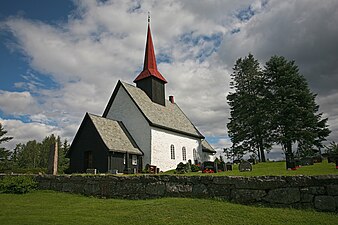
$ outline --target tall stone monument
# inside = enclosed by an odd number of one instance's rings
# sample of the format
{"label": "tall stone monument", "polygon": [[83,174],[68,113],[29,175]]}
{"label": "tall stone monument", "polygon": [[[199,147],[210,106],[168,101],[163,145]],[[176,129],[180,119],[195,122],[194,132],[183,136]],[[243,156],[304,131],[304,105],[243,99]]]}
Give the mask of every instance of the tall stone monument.
{"label": "tall stone monument", "polygon": [[58,161],[58,143],[56,139],[55,143],[50,146],[49,156],[48,165],[48,172],[46,173],[50,174],[57,175]]}

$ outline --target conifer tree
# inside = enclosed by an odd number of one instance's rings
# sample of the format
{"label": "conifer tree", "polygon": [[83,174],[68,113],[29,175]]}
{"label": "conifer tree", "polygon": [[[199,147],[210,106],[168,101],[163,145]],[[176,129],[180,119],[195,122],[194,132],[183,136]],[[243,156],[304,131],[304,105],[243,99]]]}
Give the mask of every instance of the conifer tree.
{"label": "conifer tree", "polygon": [[263,74],[258,62],[251,53],[247,57],[238,59],[233,69],[231,85],[229,86],[235,91],[228,94],[227,99],[230,106],[230,121],[227,125],[228,129],[228,134],[231,139],[233,144],[231,150],[234,155],[249,152],[255,153],[261,161],[265,162],[265,151],[267,151],[271,148],[272,142],[270,132],[270,115],[267,110],[269,98],[265,98],[265,87]]}
{"label": "conifer tree", "polygon": [[293,61],[287,61],[284,57],[274,56],[265,64],[264,75],[264,80],[266,80],[267,97],[269,98],[271,103],[269,108],[272,116],[271,124],[273,125],[272,130],[274,142],[281,145],[285,152],[288,160],[292,160],[293,156],[293,152],[292,147],[294,143],[297,143],[303,151],[308,150],[310,147],[315,146],[320,147],[323,140],[328,136],[330,132],[327,126],[327,119],[322,119],[322,114],[318,113],[319,106],[315,102],[316,95],[311,92],[305,79],[299,72],[298,68]]}
{"label": "conifer tree", "polygon": [[[10,151],[3,147],[0,147],[0,169],[7,169],[8,165],[8,161],[10,157],[11,154]],[[6,136],[7,132],[3,127],[1,123],[0,124],[0,144],[6,142],[7,142],[14,138],[12,137],[4,136],[5,134]]]}

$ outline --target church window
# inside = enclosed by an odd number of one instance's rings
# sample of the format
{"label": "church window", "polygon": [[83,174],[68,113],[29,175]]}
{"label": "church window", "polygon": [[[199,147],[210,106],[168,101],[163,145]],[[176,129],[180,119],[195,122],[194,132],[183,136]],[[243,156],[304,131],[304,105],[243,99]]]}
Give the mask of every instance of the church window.
{"label": "church window", "polygon": [[183,161],[186,161],[186,149],[184,146],[182,149],[182,155]]}
{"label": "church window", "polygon": [[136,155],[132,155],[132,165],[137,165],[137,156]]}
{"label": "church window", "polygon": [[193,150],[193,159],[196,160],[197,160],[197,152],[195,148]]}
{"label": "church window", "polygon": [[175,149],[174,145],[172,145],[170,146],[171,154],[171,159],[175,159]]}

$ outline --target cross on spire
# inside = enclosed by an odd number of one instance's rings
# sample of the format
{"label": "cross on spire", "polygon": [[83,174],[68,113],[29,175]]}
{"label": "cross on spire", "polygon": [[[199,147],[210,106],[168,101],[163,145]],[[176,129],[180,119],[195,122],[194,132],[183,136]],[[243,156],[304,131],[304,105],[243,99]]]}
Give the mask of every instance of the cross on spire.
{"label": "cross on spire", "polygon": [[147,39],[145,51],[143,71],[138,75],[134,81],[135,82],[136,82],[143,79],[148,77],[152,77],[152,76],[162,81],[162,82],[167,83],[166,79],[164,78],[158,70],[157,67],[155,53],[152,38],[150,27],[150,12],[148,12],[148,24]]}

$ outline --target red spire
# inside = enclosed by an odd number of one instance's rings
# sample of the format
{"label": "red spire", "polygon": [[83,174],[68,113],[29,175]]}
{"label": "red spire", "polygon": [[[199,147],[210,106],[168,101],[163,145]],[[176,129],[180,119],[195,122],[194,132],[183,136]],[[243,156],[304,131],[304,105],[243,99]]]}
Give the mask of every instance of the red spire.
{"label": "red spire", "polygon": [[149,21],[149,17],[148,19],[148,23],[147,40],[145,52],[144,63],[144,67],[142,72],[138,75],[134,81],[135,82],[136,82],[143,79],[148,77],[153,76],[159,79],[165,83],[167,83],[166,79],[165,79],[157,69],[156,59],[155,57],[155,53],[153,45],[150,27]]}

